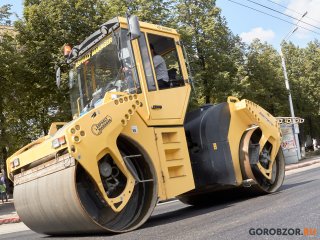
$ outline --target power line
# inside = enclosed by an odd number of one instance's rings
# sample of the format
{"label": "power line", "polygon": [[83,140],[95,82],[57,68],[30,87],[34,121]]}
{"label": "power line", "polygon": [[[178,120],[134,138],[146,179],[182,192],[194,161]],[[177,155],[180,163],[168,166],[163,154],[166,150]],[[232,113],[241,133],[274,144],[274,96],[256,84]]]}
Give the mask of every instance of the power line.
{"label": "power line", "polygon": [[[290,11],[300,15],[304,15],[303,14],[299,12],[289,8],[283,5],[271,0],[265,0],[279,6]],[[315,19],[308,16],[305,17],[316,22],[320,23],[320,20]]]}
{"label": "power line", "polygon": [[292,12],[302,15],[302,14],[297,11],[294,10],[286,7],[286,6],[283,5],[271,0],[265,0],[279,6]]}
{"label": "power line", "polygon": [[[282,12],[269,7],[264,5],[251,0],[245,0],[247,1],[262,7],[278,13],[282,15],[286,16],[295,20],[299,21],[299,19],[288,14],[282,13]],[[304,21],[300,21],[300,22],[310,26],[316,28],[320,30],[320,28],[312,24],[308,23]]]}
{"label": "power line", "polygon": [[[291,22],[281,18],[268,13],[262,11],[249,6],[232,0],[227,0],[230,2],[232,2],[239,5],[250,9],[255,11],[272,17],[287,23],[291,25],[293,25],[295,25],[293,26],[297,25]],[[301,28],[314,33],[318,35],[320,35],[320,33],[307,28],[302,26],[298,26]]]}

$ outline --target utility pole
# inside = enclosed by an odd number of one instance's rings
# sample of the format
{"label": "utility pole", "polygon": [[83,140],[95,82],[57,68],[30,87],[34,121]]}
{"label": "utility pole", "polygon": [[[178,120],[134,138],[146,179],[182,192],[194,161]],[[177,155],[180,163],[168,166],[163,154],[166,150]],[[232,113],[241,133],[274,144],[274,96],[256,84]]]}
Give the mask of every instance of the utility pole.
{"label": "utility pole", "polygon": [[[295,114],[294,111],[292,97],[289,82],[287,74],[286,66],[284,57],[282,51],[281,46],[280,49],[280,54],[282,62],[282,67],[285,80],[285,84],[286,88],[288,91],[289,104],[291,116],[293,118],[295,118]],[[302,159],[301,158],[301,155],[299,139],[298,135],[299,133],[299,128],[298,124],[294,124],[292,125],[293,129],[294,137],[296,145],[296,148],[298,160]]]}
{"label": "utility pole", "polygon": [[[280,53],[283,72],[285,80],[285,85],[288,92],[289,104],[291,116],[293,118],[295,118],[295,115],[293,106],[292,97],[291,93],[290,86],[287,73],[285,59],[282,50],[282,42],[288,40],[291,36],[291,35],[297,31],[299,27],[298,25],[299,23],[302,19],[304,17],[308,14],[307,13],[306,11],[301,17],[297,23],[295,24],[295,28],[287,34],[281,42],[279,51]],[[296,123],[292,125],[293,129],[294,137],[296,145],[296,148],[298,160],[302,159],[301,158],[301,155],[299,139],[298,135],[299,133],[299,127]]]}

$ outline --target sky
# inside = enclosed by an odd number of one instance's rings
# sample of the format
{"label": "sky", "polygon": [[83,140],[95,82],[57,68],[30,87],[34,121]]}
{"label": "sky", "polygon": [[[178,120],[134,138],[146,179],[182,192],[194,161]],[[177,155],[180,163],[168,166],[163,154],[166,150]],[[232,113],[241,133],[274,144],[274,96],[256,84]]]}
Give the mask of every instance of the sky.
{"label": "sky", "polygon": [[[288,39],[295,44],[301,47],[305,47],[309,41],[316,39],[320,39],[320,0],[217,0],[216,3],[219,8],[221,8],[221,13],[226,19],[228,26],[234,34],[239,35],[245,42],[250,43],[254,38],[258,38],[271,44],[275,47],[278,48],[281,41],[294,29],[297,22],[306,11],[307,15],[297,24],[300,26]],[[0,5],[7,4],[12,4],[12,11],[22,17],[23,5],[23,0],[0,0]],[[285,22],[280,20],[248,8],[247,7],[250,7],[282,19],[288,22]],[[291,15],[295,19],[282,15],[283,14]],[[238,5],[239,3],[246,6],[246,7]],[[14,16],[12,20],[16,19]],[[310,30],[303,29],[305,28]]]}
{"label": "sky", "polygon": [[[320,0],[247,0],[217,0],[217,5],[221,10],[222,15],[225,16],[228,26],[234,34],[238,34],[245,42],[250,43],[253,39],[258,38],[269,43],[278,48],[281,42],[287,35],[291,33],[298,21],[306,11],[307,13],[298,24],[300,27],[287,39],[301,47],[305,47],[307,43],[316,39],[320,39]],[[286,22],[280,20],[240,5],[233,2],[239,3],[288,21]],[[298,19],[298,20],[293,19],[281,14],[286,14]],[[303,28],[305,28],[312,30],[310,31]],[[260,5],[268,7],[266,8]]]}
{"label": "sky", "polygon": [[[22,17],[23,7],[23,0],[0,0],[0,6],[7,4],[11,4],[12,6],[11,11],[17,14],[18,14],[19,17]],[[17,18],[16,17],[12,17],[11,21],[17,20]]]}

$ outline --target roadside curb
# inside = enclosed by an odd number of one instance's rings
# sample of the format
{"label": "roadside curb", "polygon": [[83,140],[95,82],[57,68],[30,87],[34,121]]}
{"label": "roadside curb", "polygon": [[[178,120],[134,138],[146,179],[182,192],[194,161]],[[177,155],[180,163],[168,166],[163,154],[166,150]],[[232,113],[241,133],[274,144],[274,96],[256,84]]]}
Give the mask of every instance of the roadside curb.
{"label": "roadside curb", "polygon": [[302,163],[294,164],[286,166],[285,169],[287,171],[293,170],[295,169],[304,167],[312,165],[318,163],[320,163],[320,159],[316,160],[315,160]]}
{"label": "roadside curb", "polygon": [[13,218],[0,219],[0,225],[5,224],[13,223],[17,223],[21,222],[21,221],[20,217],[11,217]]}

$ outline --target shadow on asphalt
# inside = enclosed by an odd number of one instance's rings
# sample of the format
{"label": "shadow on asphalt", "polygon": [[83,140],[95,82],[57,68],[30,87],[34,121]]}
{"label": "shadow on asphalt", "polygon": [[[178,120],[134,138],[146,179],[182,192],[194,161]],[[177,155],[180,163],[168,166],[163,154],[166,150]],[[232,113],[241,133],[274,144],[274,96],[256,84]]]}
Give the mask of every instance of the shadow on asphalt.
{"label": "shadow on asphalt", "polygon": [[285,190],[296,187],[302,185],[307,184],[316,180],[308,180],[310,181],[297,182],[299,183],[286,184],[282,185],[279,189],[279,191]]}
{"label": "shadow on asphalt", "polygon": [[206,197],[211,200],[208,204],[208,202],[202,203],[202,205],[196,206],[192,206],[188,205],[184,208],[152,216],[141,228],[141,229],[170,223],[198,216],[219,210],[227,208],[231,206],[236,203],[255,198],[260,196],[264,194],[249,191],[245,188],[237,188],[211,194],[208,194]]}

